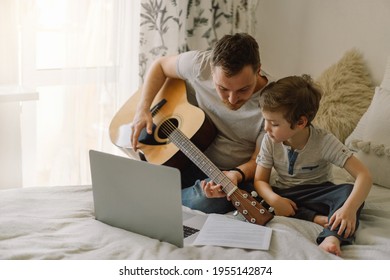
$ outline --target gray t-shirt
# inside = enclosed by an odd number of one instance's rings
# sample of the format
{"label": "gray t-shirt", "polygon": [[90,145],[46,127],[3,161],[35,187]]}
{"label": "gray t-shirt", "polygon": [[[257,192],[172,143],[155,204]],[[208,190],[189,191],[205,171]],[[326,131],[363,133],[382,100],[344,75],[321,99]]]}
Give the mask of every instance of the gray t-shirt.
{"label": "gray t-shirt", "polygon": [[352,155],[351,151],[332,134],[322,129],[310,125],[310,135],[307,143],[302,150],[292,150],[290,146],[285,145],[282,143],[274,143],[267,134],[264,136],[259,154],[256,159],[256,163],[266,168],[273,168],[277,171],[276,186],[281,188],[285,188],[298,185],[315,184],[319,184],[330,180],[331,163],[339,167],[343,167],[347,159]]}
{"label": "gray t-shirt", "polygon": [[[212,79],[210,61],[211,51],[190,51],[179,55],[177,66],[177,74],[184,80],[191,85],[194,91],[189,91],[189,99],[195,99],[197,104],[210,118],[218,130],[218,133],[215,139],[205,152],[205,154],[219,169],[227,169],[235,167],[248,161],[255,151],[256,141],[261,141],[263,117],[259,105],[259,101],[260,91],[254,93],[250,99],[239,109],[235,111],[231,110],[224,105],[220,99],[217,93]],[[265,73],[261,74],[269,78]]]}

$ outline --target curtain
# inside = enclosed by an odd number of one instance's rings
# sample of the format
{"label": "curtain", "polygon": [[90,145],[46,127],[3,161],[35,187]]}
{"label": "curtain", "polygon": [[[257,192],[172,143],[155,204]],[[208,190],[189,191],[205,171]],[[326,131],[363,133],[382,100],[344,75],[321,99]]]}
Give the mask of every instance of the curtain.
{"label": "curtain", "polygon": [[210,48],[214,42],[224,35],[239,32],[247,32],[253,35],[257,19],[255,15],[257,0],[166,1],[159,0],[3,0],[0,3],[0,29],[2,40],[0,47],[0,84],[14,84],[24,88],[32,88],[39,93],[39,100],[21,104],[21,133],[23,172],[23,186],[77,185],[90,183],[88,149],[94,149],[122,155],[121,151],[110,142],[108,128],[114,114],[139,86],[151,62],[159,56],[178,53],[189,50]]}
{"label": "curtain", "polygon": [[[23,186],[38,186],[90,184],[90,176],[88,150],[94,149],[117,154],[122,154],[110,141],[108,127],[114,115],[127,98],[138,88],[138,54],[140,1],[113,0],[5,0],[0,3],[1,12],[10,16],[1,20],[1,26],[7,27],[10,35],[2,40],[2,45],[9,46],[0,48],[0,52],[13,49],[17,50],[8,75],[4,76],[6,69],[0,67],[0,76],[7,77],[7,83],[13,83],[36,90],[40,98],[34,102],[35,108],[30,113],[30,117],[22,117],[23,169]],[[7,56],[2,52],[0,58]]]}
{"label": "curtain", "polygon": [[142,84],[146,72],[151,63],[158,57],[166,55],[175,54],[190,50],[202,50],[211,48],[214,42],[221,38],[224,34],[232,34],[238,32],[245,32],[253,35],[255,31],[256,21],[256,17],[255,13],[258,0],[221,0],[201,1],[185,0],[181,1],[147,0],[141,0],[141,16],[139,76]]}

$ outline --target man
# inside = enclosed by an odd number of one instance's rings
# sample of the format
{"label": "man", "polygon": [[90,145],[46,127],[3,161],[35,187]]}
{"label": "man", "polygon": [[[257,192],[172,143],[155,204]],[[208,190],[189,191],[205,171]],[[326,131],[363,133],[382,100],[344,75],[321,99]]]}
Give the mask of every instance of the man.
{"label": "man", "polygon": [[[248,186],[247,182],[253,179],[256,167],[256,159],[259,149],[260,141],[263,135],[262,130],[263,119],[258,104],[261,90],[267,85],[269,78],[261,69],[259,48],[255,39],[244,32],[232,35],[226,35],[218,41],[211,51],[191,51],[173,56],[161,57],[152,64],[146,77],[142,90],[142,96],[132,123],[132,133],[131,137],[133,148],[136,152],[139,137],[141,130],[146,127],[147,133],[152,133],[152,117],[150,111],[151,104],[157,93],[164,83],[167,77],[183,79],[194,89],[194,96],[198,105],[208,116],[217,128],[217,136],[204,153],[219,169],[224,170],[225,175],[235,184],[247,190]],[[193,165],[182,172],[182,205],[208,213],[225,213],[234,209],[230,202],[225,198],[220,186],[209,180],[203,172]]]}

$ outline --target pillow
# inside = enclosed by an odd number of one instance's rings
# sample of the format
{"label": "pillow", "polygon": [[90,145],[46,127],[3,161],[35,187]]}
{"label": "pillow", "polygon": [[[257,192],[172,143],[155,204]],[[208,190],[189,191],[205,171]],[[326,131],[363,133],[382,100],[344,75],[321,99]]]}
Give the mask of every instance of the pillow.
{"label": "pillow", "polygon": [[369,106],[374,92],[373,84],[367,68],[360,52],[355,49],[353,49],[346,52],[339,61],[324,71],[319,77],[316,82],[322,88],[323,92],[319,110],[313,122],[316,126],[327,130],[335,135],[338,139],[344,143],[345,139],[352,133],[358,122]]}
{"label": "pillow", "polygon": [[380,86],[385,89],[390,91],[390,55],[387,59],[387,64],[385,69],[385,73],[381,84]]}
{"label": "pillow", "polygon": [[[351,135],[347,137],[346,141],[345,142],[346,145],[351,147],[351,141],[354,139],[363,139],[364,130],[366,125],[367,125],[367,117],[369,113],[368,112],[371,107],[372,106],[370,106],[367,111],[362,117],[359,121],[356,127]],[[382,81],[380,87],[387,90],[388,91],[390,91],[390,56],[388,56],[387,60],[387,64],[385,69],[385,73]],[[376,92],[379,89],[375,89]]]}
{"label": "pillow", "polygon": [[390,112],[389,108],[390,100],[390,90],[387,90],[381,87],[377,87],[372,102],[367,111],[359,122],[357,127],[346,141],[349,147],[356,152],[356,156],[367,166],[371,173],[375,184],[390,188],[390,178],[389,174],[390,168]]}
{"label": "pillow", "polygon": [[360,120],[357,126],[350,136],[346,140],[346,145],[356,152],[356,156],[369,168],[372,174],[374,183],[390,188],[390,177],[385,173],[390,171],[390,163],[389,152],[390,141],[389,136],[390,132],[389,125],[390,114],[386,105],[390,103],[390,55],[388,58],[384,76],[380,87],[376,87],[374,98],[367,111]]}

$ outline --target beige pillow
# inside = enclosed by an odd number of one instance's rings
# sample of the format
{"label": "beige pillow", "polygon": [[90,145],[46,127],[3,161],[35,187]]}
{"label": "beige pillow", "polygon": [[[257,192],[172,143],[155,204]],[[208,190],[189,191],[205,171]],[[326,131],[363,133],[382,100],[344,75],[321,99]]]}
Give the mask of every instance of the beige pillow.
{"label": "beige pillow", "polygon": [[356,152],[356,156],[368,167],[372,175],[375,184],[390,188],[390,111],[389,107],[390,101],[390,57],[389,55],[384,76],[380,87],[376,87],[374,97],[367,111],[360,120],[357,126],[350,136],[346,139],[346,145]]}
{"label": "beige pillow", "polygon": [[[344,143],[351,148],[351,141],[358,139],[363,139],[364,137],[366,126],[370,125],[367,120],[369,113],[370,109],[374,106],[370,105],[366,112],[364,114],[359,121],[356,127],[353,131],[347,138]],[[390,56],[388,56],[384,74],[380,87],[382,90],[386,90],[390,92]],[[380,88],[375,88],[375,93],[380,90],[378,89]]]}
{"label": "beige pillow", "polygon": [[[352,150],[356,151],[356,155],[369,169],[372,175],[374,183],[385,187],[390,188],[390,115],[389,105],[390,103],[390,91],[380,87],[377,87],[373,100],[367,112],[359,123],[358,126],[348,139],[349,143],[348,145]],[[359,131],[360,129],[363,132],[359,136],[355,131]]]}
{"label": "beige pillow", "polygon": [[367,109],[371,102],[374,91],[373,83],[368,70],[365,64],[361,53],[355,49],[346,52],[342,58],[336,63],[324,71],[316,81],[323,90],[323,95],[321,101],[319,110],[313,122],[314,125],[325,129],[333,133],[340,141],[344,142],[347,137],[351,134],[360,119]]}
{"label": "beige pillow", "polygon": [[390,90],[390,56],[388,56],[387,61],[387,62],[383,79],[381,85],[380,84],[381,88],[388,90],[389,92]]}

